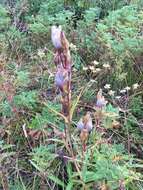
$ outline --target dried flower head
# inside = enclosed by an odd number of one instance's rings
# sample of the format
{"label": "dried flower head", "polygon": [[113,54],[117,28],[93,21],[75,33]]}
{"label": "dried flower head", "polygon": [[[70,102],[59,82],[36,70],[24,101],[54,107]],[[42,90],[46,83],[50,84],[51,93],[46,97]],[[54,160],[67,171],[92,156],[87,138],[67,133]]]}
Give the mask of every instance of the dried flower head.
{"label": "dried flower head", "polygon": [[89,133],[87,129],[83,129],[80,134],[80,138],[82,143],[85,143],[87,141]]}
{"label": "dried flower head", "polygon": [[108,185],[104,182],[101,186],[101,190],[109,190],[109,189]]}
{"label": "dried flower head", "polygon": [[118,121],[114,120],[112,123],[112,128],[117,129],[121,127],[121,125]]}

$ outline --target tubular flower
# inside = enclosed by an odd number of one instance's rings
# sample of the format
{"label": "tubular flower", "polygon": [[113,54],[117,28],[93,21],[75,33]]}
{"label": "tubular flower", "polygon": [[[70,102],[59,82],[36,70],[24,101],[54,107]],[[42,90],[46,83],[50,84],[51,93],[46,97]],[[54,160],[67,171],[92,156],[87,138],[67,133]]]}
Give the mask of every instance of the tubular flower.
{"label": "tubular flower", "polygon": [[105,107],[107,103],[107,101],[105,101],[105,99],[103,95],[102,94],[102,89],[100,89],[97,94],[97,96],[96,107],[101,108]]}
{"label": "tubular flower", "polygon": [[61,95],[62,111],[67,118],[67,115],[69,120],[70,120],[70,116],[71,100],[71,68],[72,62],[69,47],[69,43],[65,35],[64,30],[63,32],[61,26],[52,26],[51,31],[51,36],[52,42],[55,48],[55,53],[54,62],[57,67],[57,70],[55,76],[55,82],[56,86],[60,89]]}
{"label": "tubular flower", "polygon": [[52,26],[51,31],[51,36],[52,42],[55,48],[58,49],[62,48],[61,36],[62,28],[61,26]]}
{"label": "tubular flower", "polygon": [[78,124],[77,122],[77,127],[80,131],[80,139],[82,143],[83,147],[83,150],[85,153],[86,149],[86,143],[88,139],[89,133],[92,129],[93,127],[92,119],[90,113],[91,112],[87,112],[85,116],[79,120]]}
{"label": "tubular flower", "polygon": [[68,75],[68,71],[61,66],[60,65],[57,69],[57,71],[55,75],[55,83],[56,85],[62,92],[67,90],[66,87],[67,89]]}
{"label": "tubular flower", "polygon": [[92,119],[90,113],[91,112],[87,112],[87,114],[82,118],[81,118],[77,124],[77,128],[81,131],[86,129],[89,133],[92,129],[93,127]]}

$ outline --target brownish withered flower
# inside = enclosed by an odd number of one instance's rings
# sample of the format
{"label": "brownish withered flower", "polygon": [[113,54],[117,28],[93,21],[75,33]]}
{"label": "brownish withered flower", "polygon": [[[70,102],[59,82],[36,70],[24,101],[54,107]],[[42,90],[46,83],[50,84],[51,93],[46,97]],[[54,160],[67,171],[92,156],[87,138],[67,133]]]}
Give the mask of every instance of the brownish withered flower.
{"label": "brownish withered flower", "polygon": [[101,190],[110,190],[108,185],[104,182],[101,186]]}
{"label": "brownish withered flower", "polygon": [[80,139],[82,143],[82,144],[86,143],[87,139],[88,139],[89,133],[87,129],[83,129],[80,134]]}
{"label": "brownish withered flower", "polygon": [[125,190],[125,185],[124,180],[120,180],[119,183],[119,190]]}
{"label": "brownish withered flower", "polygon": [[110,126],[114,129],[119,129],[121,126],[120,122],[119,122],[115,120],[111,123],[113,124]]}

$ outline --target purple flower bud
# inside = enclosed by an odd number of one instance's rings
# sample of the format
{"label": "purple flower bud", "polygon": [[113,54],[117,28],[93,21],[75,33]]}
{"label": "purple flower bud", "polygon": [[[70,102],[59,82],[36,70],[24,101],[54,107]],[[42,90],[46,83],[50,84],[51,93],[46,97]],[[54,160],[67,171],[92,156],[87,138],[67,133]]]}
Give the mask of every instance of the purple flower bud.
{"label": "purple flower bud", "polygon": [[77,128],[81,131],[85,129],[89,132],[92,130],[93,126],[92,119],[89,112],[87,112],[87,114],[82,118],[81,118],[77,124]]}
{"label": "purple flower bud", "polygon": [[51,31],[51,36],[52,42],[55,48],[58,49],[62,48],[61,37],[62,30],[61,26],[52,26]]}
{"label": "purple flower bud", "polygon": [[106,105],[106,101],[103,99],[97,99],[96,106],[100,108],[104,107]]}
{"label": "purple flower bud", "polygon": [[61,67],[59,67],[55,75],[55,82],[56,86],[60,88],[62,90],[64,86],[64,84],[66,84],[68,80],[68,71]]}
{"label": "purple flower bud", "polygon": [[91,119],[86,123],[85,127],[88,131],[89,132],[92,130],[93,126],[92,119]]}
{"label": "purple flower bud", "polygon": [[82,120],[81,118],[77,124],[77,128],[80,130],[84,129],[84,124]]}
{"label": "purple flower bud", "polygon": [[100,89],[97,94],[97,96],[96,107],[101,108],[105,106],[106,106],[107,102],[106,100],[105,102],[105,99],[103,95],[102,94],[102,89]]}

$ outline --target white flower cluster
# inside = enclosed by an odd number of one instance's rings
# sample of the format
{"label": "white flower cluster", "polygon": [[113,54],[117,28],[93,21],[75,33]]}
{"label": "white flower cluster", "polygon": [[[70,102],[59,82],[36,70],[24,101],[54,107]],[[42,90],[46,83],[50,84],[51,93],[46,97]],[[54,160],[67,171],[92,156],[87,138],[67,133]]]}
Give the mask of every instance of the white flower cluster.
{"label": "white flower cluster", "polygon": [[107,63],[102,65],[103,68],[96,67],[99,66],[99,62],[95,60],[91,63],[93,64],[89,66],[83,66],[83,71],[85,71],[89,70],[93,73],[99,73],[99,72],[103,70],[101,69],[110,69],[110,65]]}

